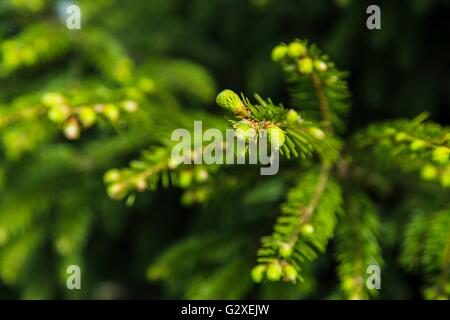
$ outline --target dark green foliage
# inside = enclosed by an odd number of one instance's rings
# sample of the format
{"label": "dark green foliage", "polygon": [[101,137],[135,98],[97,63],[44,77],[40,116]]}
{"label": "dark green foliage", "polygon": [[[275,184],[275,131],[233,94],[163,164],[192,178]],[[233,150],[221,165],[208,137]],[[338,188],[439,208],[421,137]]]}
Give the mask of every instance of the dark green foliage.
{"label": "dark green foliage", "polygon": [[[383,6],[383,30],[369,34],[363,25],[367,3],[356,1],[241,1],[178,0],[82,1],[82,30],[67,30],[57,0],[11,1],[0,1],[0,298],[189,298],[193,299],[284,298],[406,298],[419,295],[428,299],[448,299],[450,262],[450,130],[448,126],[447,77],[443,64],[449,53],[442,49],[441,16],[444,5],[439,1],[389,2]],[[170,139],[173,129],[186,128],[192,133],[195,120],[203,120],[203,128],[232,129],[248,142],[266,129],[273,148],[281,150],[280,172],[274,176],[259,176],[259,165],[199,165],[174,163],[170,153],[175,143]],[[83,290],[66,290],[66,268],[74,263],[83,269]],[[367,266],[381,266],[381,291],[366,288]],[[212,107],[219,88],[263,93],[251,99],[228,90],[216,100],[224,110]],[[193,141],[199,149],[205,142]],[[310,39],[289,41],[299,36]],[[418,284],[408,281],[416,275]],[[327,56],[312,43],[318,43]]]}

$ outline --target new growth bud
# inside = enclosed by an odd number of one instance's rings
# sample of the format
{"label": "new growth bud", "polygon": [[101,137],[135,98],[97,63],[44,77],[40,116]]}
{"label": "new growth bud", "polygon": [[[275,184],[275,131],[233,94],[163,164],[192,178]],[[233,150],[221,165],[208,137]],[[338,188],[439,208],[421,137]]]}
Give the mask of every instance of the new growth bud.
{"label": "new growth bud", "polygon": [[274,62],[278,62],[286,58],[286,57],[288,50],[286,46],[284,45],[277,45],[272,51],[271,55],[272,59]]}
{"label": "new growth bud", "polygon": [[279,249],[279,253],[281,257],[286,258],[290,257],[293,251],[293,249],[292,245],[285,243],[284,245],[283,243]]}
{"label": "new growth bud", "polygon": [[327,69],[328,68],[326,63],[324,61],[320,60],[314,60],[314,68],[319,72],[325,72]]}
{"label": "new growth bud", "polygon": [[223,108],[224,108],[235,114],[241,114],[246,113],[246,109],[244,105],[244,104],[236,93],[231,90],[227,89],[218,94],[218,95],[216,99],[216,103]]}
{"label": "new growth bud", "polygon": [[243,120],[235,124],[235,134],[238,139],[245,142],[252,140],[256,137],[256,131],[251,124],[251,123],[246,120]]}
{"label": "new growth bud", "polygon": [[156,86],[154,81],[152,79],[148,78],[143,78],[139,80],[138,84],[138,88],[147,93],[150,93],[154,91]]}
{"label": "new growth bud", "polygon": [[294,110],[292,109],[290,109],[287,114],[286,117],[287,121],[291,123],[295,123],[300,121],[301,119],[300,115]]}
{"label": "new growth bud", "polygon": [[97,119],[97,115],[93,108],[89,107],[82,107],[77,110],[79,118],[84,127],[88,128],[89,127],[90,127],[95,123]]}
{"label": "new growth bud", "polygon": [[309,236],[313,234],[314,232],[314,227],[310,224],[305,224],[304,226],[303,224],[301,231],[302,235],[307,236]]}
{"label": "new growth bud", "polygon": [[438,173],[436,167],[435,167],[432,165],[426,165],[422,168],[421,172],[421,175],[424,180],[431,180],[435,179]]}
{"label": "new growth bud", "polygon": [[137,111],[139,107],[138,106],[138,105],[135,101],[131,100],[127,100],[122,103],[122,107],[126,112],[130,112],[131,113]]}
{"label": "new growth bud", "polygon": [[311,127],[307,129],[307,131],[310,135],[319,140],[323,140],[325,136],[325,133],[320,129],[316,127]]}
{"label": "new growth bud", "polygon": [[408,134],[407,134],[404,132],[400,132],[395,135],[395,139],[398,143],[399,142],[407,141],[409,138]]}
{"label": "new growth bud", "polygon": [[271,144],[274,149],[278,149],[284,145],[285,141],[285,135],[284,131],[277,126],[272,126],[267,129],[267,133]]}
{"label": "new growth bud", "polygon": [[295,59],[306,54],[306,50],[307,51],[305,46],[299,42],[292,42],[288,47],[288,54],[290,58]]}
{"label": "new growth bud", "polygon": [[60,123],[67,119],[70,115],[71,111],[69,106],[63,104],[57,106],[51,107],[49,111],[48,112],[48,117],[51,121],[56,123]]}
{"label": "new growth bud", "polygon": [[110,198],[115,199],[121,199],[124,197],[126,189],[125,189],[123,184],[119,183],[115,183],[108,186],[107,191],[108,194]]}
{"label": "new growth bud", "polygon": [[293,282],[295,282],[297,278],[298,273],[297,272],[297,271],[292,265],[288,264],[283,267],[283,270],[286,280]]}
{"label": "new growth bud", "polygon": [[279,281],[281,277],[282,273],[282,269],[279,263],[278,262],[274,262],[268,267],[267,272],[267,279],[271,281]]}
{"label": "new growth bud", "polygon": [[179,177],[179,186],[182,188],[186,188],[190,186],[193,178],[193,173],[194,172],[185,170],[186,171],[181,171]]}
{"label": "new growth bud", "polygon": [[251,272],[251,276],[254,282],[256,283],[260,283],[262,280],[267,268],[266,265],[261,264],[254,267]]}
{"label": "new growth bud", "polygon": [[65,99],[64,98],[61,94],[57,93],[50,92],[45,94],[44,94],[41,100],[43,104],[47,107],[56,107],[60,105],[65,103]]}
{"label": "new growth bud", "polygon": [[300,73],[305,74],[307,75],[312,73],[313,69],[313,63],[311,59],[307,57],[308,58],[301,59],[298,63],[298,69]]}
{"label": "new growth bud", "polygon": [[137,179],[134,183],[135,186],[138,191],[142,191],[141,192],[146,190],[147,186],[147,181],[146,183],[145,179]]}
{"label": "new growth bud", "polygon": [[78,122],[75,118],[71,117],[64,125],[63,128],[64,134],[68,139],[73,140],[78,139],[80,135],[80,127]]}
{"label": "new growth bud", "polygon": [[441,164],[445,164],[449,159],[450,152],[450,148],[444,147],[437,147],[433,152],[432,157],[434,162]]}
{"label": "new growth bud", "polygon": [[426,146],[426,142],[423,140],[419,139],[415,139],[415,140],[411,142],[410,147],[411,150],[414,151],[418,151],[424,149]]}
{"label": "new growth bud", "polygon": [[110,183],[115,182],[119,180],[121,176],[120,171],[117,169],[110,169],[105,173],[103,178],[105,183]]}
{"label": "new growth bud", "polygon": [[106,104],[103,111],[106,118],[113,122],[116,122],[118,119],[120,115],[120,113],[119,109],[116,105],[112,104]]}

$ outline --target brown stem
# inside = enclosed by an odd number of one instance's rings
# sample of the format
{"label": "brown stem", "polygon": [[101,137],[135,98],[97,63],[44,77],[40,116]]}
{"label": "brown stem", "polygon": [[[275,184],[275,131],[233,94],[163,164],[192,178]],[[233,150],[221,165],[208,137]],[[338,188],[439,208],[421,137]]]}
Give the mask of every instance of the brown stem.
{"label": "brown stem", "polygon": [[[328,182],[332,165],[324,161],[322,161],[319,179],[310,202],[306,208],[298,208],[304,212],[300,216],[300,226],[308,222],[311,218],[316,209]],[[333,131],[331,120],[331,114],[328,101],[324,91],[323,86],[316,72],[311,73],[311,80],[318,103],[321,117],[325,125],[325,129],[331,134]],[[295,244],[298,239],[300,231],[300,227],[293,236],[291,243]]]}
{"label": "brown stem", "polygon": [[314,90],[317,99],[322,120],[324,121],[325,129],[329,132],[333,131],[331,119],[332,120],[331,113],[329,107],[329,103],[327,98],[321,81],[316,72],[311,73],[311,80]]}
{"label": "brown stem", "polygon": [[324,163],[323,165],[322,163],[319,179],[315,189],[314,192],[313,196],[310,203],[304,210],[302,215],[301,216],[301,224],[305,223],[309,220],[316,209],[318,204],[327,184],[329,176],[330,167],[329,165]]}

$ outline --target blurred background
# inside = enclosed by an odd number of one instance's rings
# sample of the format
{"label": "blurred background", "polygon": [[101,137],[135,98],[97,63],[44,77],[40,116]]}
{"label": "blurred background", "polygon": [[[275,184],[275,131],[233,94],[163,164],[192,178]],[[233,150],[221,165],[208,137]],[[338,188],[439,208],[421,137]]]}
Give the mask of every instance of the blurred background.
{"label": "blurred background", "polygon": [[[223,117],[214,102],[215,94],[226,87],[250,95],[256,93],[290,105],[281,69],[269,59],[271,50],[277,44],[299,38],[317,44],[339,68],[350,72],[349,85],[352,96],[352,110],[348,119],[347,136],[371,122],[400,117],[413,117],[424,111],[430,112],[430,118],[441,124],[450,124],[448,6],[447,0],[418,0],[376,1],[381,9],[381,30],[368,30],[366,9],[373,1],[337,0],[189,0],[104,0],[92,1],[0,0],[0,115],[7,119],[11,112],[53,90],[81,90],[75,96],[84,101],[97,102],[100,85],[118,88],[128,85],[135,74],[146,74],[162,92],[148,105],[158,105],[159,118],[178,118],[167,105],[176,104],[188,121],[198,112]],[[145,122],[132,134],[116,136],[112,127],[106,126],[89,132],[73,143],[36,125],[30,116],[26,123],[6,129],[0,125],[2,140],[0,159],[0,298],[289,298],[340,298],[334,274],[333,256],[321,257],[304,271],[309,275],[305,284],[252,284],[249,273],[254,264],[260,237],[269,233],[292,178],[288,172],[273,179],[261,178],[253,169],[217,178],[214,190],[205,202],[201,191],[188,191],[172,188],[139,194],[133,206],[109,199],[101,176],[111,167],[123,167],[154,141],[156,123]],[[397,263],[398,249],[393,243],[397,229],[386,227],[385,246],[386,274],[380,298],[420,298],[422,286],[420,276],[402,271]],[[65,268],[69,263],[82,266],[82,290],[68,291],[65,287]],[[66,30],[64,8],[72,2],[81,6],[81,30]],[[396,204],[397,195],[379,200],[384,215],[402,217]],[[82,158],[76,149],[91,157]],[[46,41],[35,44],[39,36]]]}

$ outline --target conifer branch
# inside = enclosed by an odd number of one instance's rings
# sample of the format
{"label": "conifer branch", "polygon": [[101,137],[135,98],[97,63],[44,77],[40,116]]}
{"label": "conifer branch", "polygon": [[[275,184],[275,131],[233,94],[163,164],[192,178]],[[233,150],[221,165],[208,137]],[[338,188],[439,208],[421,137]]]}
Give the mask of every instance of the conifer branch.
{"label": "conifer branch", "polygon": [[[347,194],[346,207],[346,213],[340,221],[337,227],[337,246],[338,272],[341,282],[341,287],[347,298],[361,300],[378,294],[376,289],[369,290],[366,284],[367,268],[371,265],[382,266],[381,249],[378,240],[380,229],[380,222],[377,214],[374,205],[366,195],[358,192],[354,194]],[[353,189],[346,192],[350,192],[354,193]]]}
{"label": "conifer branch", "polygon": [[[392,173],[394,167],[396,172],[412,173],[416,172],[420,172],[422,179],[426,181],[439,181],[442,187],[446,188],[450,187],[450,129],[430,122],[423,122],[426,118],[427,114],[422,114],[412,120],[405,120],[389,121],[384,123],[372,125],[365,130],[355,135],[351,145],[356,159],[365,165],[379,171]],[[373,161],[375,157],[378,161]]]}
{"label": "conifer branch", "polygon": [[311,77],[311,79],[318,102],[319,107],[321,116],[324,123],[324,125],[327,131],[331,132],[333,131],[332,126],[332,120],[331,112],[330,112],[328,100],[324,92],[322,84],[316,72],[312,72]]}

